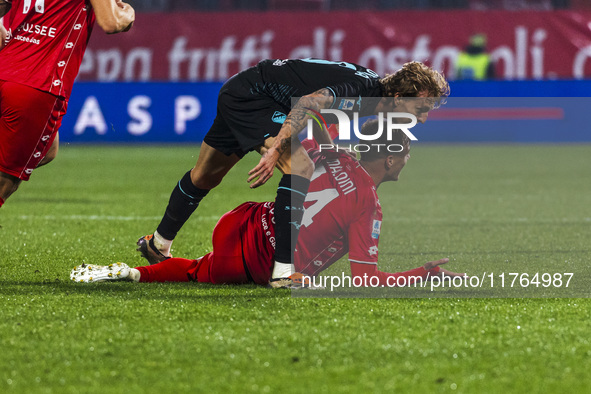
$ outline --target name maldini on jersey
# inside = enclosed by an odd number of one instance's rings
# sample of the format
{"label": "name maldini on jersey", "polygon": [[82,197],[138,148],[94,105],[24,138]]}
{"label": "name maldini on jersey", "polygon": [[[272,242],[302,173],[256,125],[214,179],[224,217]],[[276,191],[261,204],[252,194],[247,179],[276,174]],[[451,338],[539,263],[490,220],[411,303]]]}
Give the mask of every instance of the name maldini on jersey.
{"label": "name maldini on jersey", "polygon": [[334,178],[337,182],[339,188],[340,188],[344,195],[346,195],[356,190],[356,187],[352,180],[349,178],[349,174],[344,170],[339,159],[329,160],[326,162]]}

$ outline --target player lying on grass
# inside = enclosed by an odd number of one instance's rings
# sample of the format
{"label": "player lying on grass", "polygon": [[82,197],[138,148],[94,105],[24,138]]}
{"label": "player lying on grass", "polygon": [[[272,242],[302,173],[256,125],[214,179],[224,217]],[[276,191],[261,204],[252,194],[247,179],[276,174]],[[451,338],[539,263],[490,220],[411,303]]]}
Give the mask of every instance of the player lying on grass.
{"label": "player lying on grass", "polygon": [[[347,153],[333,150],[320,152],[312,141],[305,140],[306,147],[315,163],[315,168],[306,202],[306,207],[295,255],[295,273],[292,280],[296,281],[299,273],[312,277],[320,273],[348,253],[352,277],[379,277],[379,285],[390,286],[399,276],[427,278],[434,275],[465,276],[444,270],[438,266],[447,263],[448,259],[433,261],[413,270],[399,273],[388,273],[377,270],[378,244],[382,217],[382,213],[376,190],[383,182],[396,181],[410,156],[410,142],[406,135],[399,130],[395,130],[392,141],[383,140],[377,140],[371,151],[362,153],[360,162]],[[141,282],[180,282],[193,281],[218,284],[234,284],[255,283],[266,286],[272,273],[275,241],[274,228],[274,202],[259,203],[247,202],[221,217],[214,229],[212,239],[213,251],[198,259],[170,258],[153,265],[131,268],[121,262],[110,266],[85,265],[74,267],[70,278],[80,282],[89,282],[126,279]],[[376,134],[379,125],[377,119],[364,123],[362,134]],[[397,153],[391,153],[382,148],[379,152],[374,146],[381,143],[400,145],[404,149]]]}
{"label": "player lying on grass", "polygon": [[[314,59],[286,60],[272,59],[262,61],[258,64],[233,76],[221,88],[218,99],[216,117],[202,144],[196,166],[186,173],[174,189],[161,221],[154,233],[142,237],[137,241],[138,249],[151,265],[170,257],[171,245],[177,234],[205,196],[220,183],[229,170],[248,152],[256,150],[262,154],[259,164],[248,173],[252,188],[262,185],[272,176],[275,165],[283,174],[275,198],[276,214],[275,234],[276,238],[275,262],[270,282],[271,287],[287,287],[290,282],[289,277],[293,271],[294,250],[300,229],[305,198],[314,169],[313,163],[296,136],[304,129],[310,116],[310,110],[317,111],[328,108],[343,109],[366,116],[390,111],[394,97],[432,97],[438,102],[449,94],[449,87],[443,76],[436,71],[418,62],[408,62],[395,73],[381,78],[373,71],[355,64]],[[429,106],[408,106],[405,110],[414,114],[420,124],[427,120]],[[298,101],[292,106],[292,98]]]}

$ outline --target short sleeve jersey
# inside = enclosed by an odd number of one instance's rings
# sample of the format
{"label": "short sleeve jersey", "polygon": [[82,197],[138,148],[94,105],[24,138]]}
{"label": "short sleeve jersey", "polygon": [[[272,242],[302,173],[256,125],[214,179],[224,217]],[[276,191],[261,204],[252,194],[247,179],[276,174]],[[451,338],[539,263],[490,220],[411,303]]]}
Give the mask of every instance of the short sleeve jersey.
{"label": "short sleeve jersey", "polygon": [[378,244],[382,218],[382,213],[374,182],[370,176],[360,164],[346,153],[328,153],[315,155],[316,167],[305,203],[306,210],[302,221],[295,256],[295,270],[312,276],[327,268],[348,252],[350,261],[365,264],[378,264]]}
{"label": "short sleeve jersey", "polygon": [[13,6],[4,18],[4,25],[8,32],[6,45],[0,52],[0,80],[16,82],[68,99],[90,37],[95,18],[91,5],[87,0],[7,0]]}
{"label": "short sleeve jersey", "polygon": [[362,98],[382,97],[383,93],[378,74],[371,70],[355,64],[346,62],[336,62],[317,59],[282,60],[278,59],[261,61],[256,67],[262,80],[262,84],[259,88],[259,93],[264,93],[272,97],[277,102],[287,108],[291,108],[291,97],[302,97],[324,88],[330,89],[335,98],[332,108],[371,114],[377,104],[377,100],[367,100]]}

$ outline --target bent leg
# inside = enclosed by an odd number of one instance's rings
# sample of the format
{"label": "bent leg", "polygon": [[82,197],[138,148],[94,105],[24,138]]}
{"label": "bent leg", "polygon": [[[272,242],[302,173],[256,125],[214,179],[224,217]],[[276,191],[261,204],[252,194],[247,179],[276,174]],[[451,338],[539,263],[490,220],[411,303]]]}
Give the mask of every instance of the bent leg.
{"label": "bent leg", "polygon": [[[256,224],[251,220],[252,210],[248,208],[255,203],[246,203],[225,214],[220,218],[213,231],[212,238],[213,251],[202,258],[194,269],[191,270],[190,275],[192,279],[203,283],[226,284],[244,284],[252,281],[246,271],[244,259],[246,255],[250,255],[246,249],[242,239],[250,230],[248,228]],[[257,253],[258,257],[262,254]]]}
{"label": "bent leg", "polygon": [[37,168],[45,165],[49,163],[55,159],[58,153],[59,147],[59,132],[56,132],[55,138],[43,160],[37,165]]}
{"label": "bent leg", "polygon": [[66,111],[67,105],[63,99],[27,86],[15,83],[0,81],[0,199],[5,200],[16,191],[22,180],[28,180],[33,171],[45,157],[61,124],[61,120]]}
{"label": "bent leg", "polygon": [[241,284],[248,283],[249,279],[244,268],[242,234],[243,230],[241,225],[249,211],[241,209],[245,204],[225,214],[220,218],[213,231],[212,236],[212,241],[213,251],[210,255],[208,260],[202,264],[208,264],[207,268],[200,269],[200,274],[196,279],[200,282],[206,281],[210,283],[219,284]]}
{"label": "bent leg", "polygon": [[245,284],[250,283],[245,271],[241,256],[231,255],[218,256],[216,253],[209,253],[198,260],[195,266],[189,270],[189,277],[193,280],[200,283],[225,284]]}
{"label": "bent leg", "polygon": [[218,108],[218,113],[212,126],[205,137],[199,153],[198,159],[194,168],[186,173],[177,184],[171,195],[163,217],[154,234],[142,237],[138,241],[138,249],[149,262],[160,261],[170,255],[171,245],[178,232],[196,209],[201,201],[208,193],[212,189],[218,185],[230,169],[240,160],[242,152],[224,120]]}
{"label": "bent leg", "polygon": [[[291,151],[284,152],[277,164],[277,168],[284,174],[279,184],[275,204],[275,230],[276,240],[275,263],[272,278],[285,278],[291,275],[294,253],[304,211],[304,204],[314,169],[313,163],[300,143],[297,141],[292,143]],[[273,140],[269,138],[260,150],[263,154],[268,147],[272,146]]]}
{"label": "bent leg", "polygon": [[219,184],[228,172],[241,158],[236,154],[227,155],[203,141],[201,147],[196,165],[191,171],[191,180],[194,186],[201,189],[211,190]]}
{"label": "bent leg", "polygon": [[[196,209],[201,201],[211,189],[218,185],[230,169],[241,159],[235,154],[228,156],[203,142],[197,163],[193,169],[185,174],[183,178],[178,182],[171,195],[169,202],[162,220],[157,229],[158,235],[167,240],[172,241],[176,236],[178,232]],[[155,238],[155,245],[166,255],[169,251],[162,251]]]}
{"label": "bent leg", "polygon": [[240,256],[220,256],[216,258],[213,253],[209,253],[198,259],[194,260],[182,258],[170,258],[156,264],[134,268],[140,272],[139,282],[185,282],[194,281],[202,283],[225,284],[234,284],[249,283],[244,270]]}
{"label": "bent leg", "polygon": [[1,172],[0,173],[0,206],[2,206],[5,200],[13,193],[17,190],[19,185],[20,185],[21,181],[18,177]]}

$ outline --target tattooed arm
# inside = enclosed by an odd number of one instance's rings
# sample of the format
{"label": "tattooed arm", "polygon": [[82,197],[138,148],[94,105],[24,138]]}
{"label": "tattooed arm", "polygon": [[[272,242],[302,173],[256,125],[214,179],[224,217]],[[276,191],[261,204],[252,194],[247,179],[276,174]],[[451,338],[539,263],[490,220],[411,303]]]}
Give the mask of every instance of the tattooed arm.
{"label": "tattooed arm", "polygon": [[[297,136],[307,125],[307,121],[311,118],[310,113],[310,109],[319,112],[321,109],[330,107],[335,99],[331,91],[327,88],[323,88],[309,95],[302,97],[295,105],[288,115],[277,137],[276,143],[276,147],[281,155],[291,147],[292,138],[297,138]],[[324,142],[317,139],[324,139],[322,134],[315,133],[314,136],[320,144]]]}
{"label": "tattooed arm", "polygon": [[[258,165],[249,172],[248,183],[255,181],[251,184],[251,188],[255,188],[262,185],[272,176],[274,168],[280,156],[284,154],[291,155],[291,145],[294,138],[306,127],[308,119],[310,119],[309,110],[320,111],[320,109],[330,107],[335,99],[331,91],[327,88],[323,88],[313,93],[302,97],[294,106],[287,116],[275,140],[274,144],[262,157]],[[314,128],[314,137],[320,143],[326,143],[330,138],[327,131]]]}

